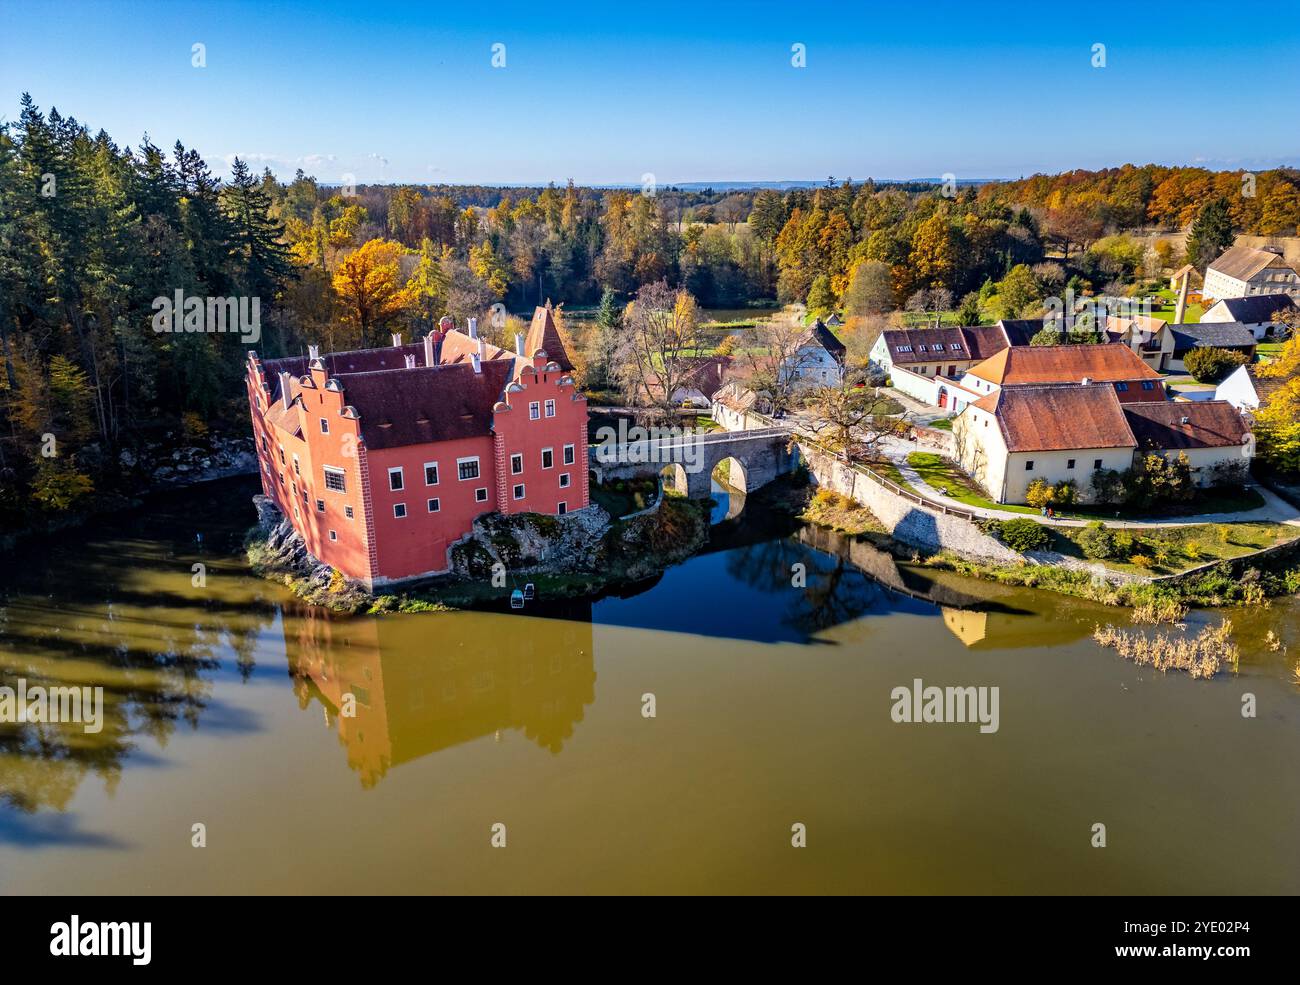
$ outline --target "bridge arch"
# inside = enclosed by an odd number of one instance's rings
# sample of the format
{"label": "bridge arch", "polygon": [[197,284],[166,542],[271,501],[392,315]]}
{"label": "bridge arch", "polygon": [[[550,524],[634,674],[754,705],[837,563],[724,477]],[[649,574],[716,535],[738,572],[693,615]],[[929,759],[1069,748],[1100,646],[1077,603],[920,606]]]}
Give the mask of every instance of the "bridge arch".
{"label": "bridge arch", "polygon": [[665,491],[671,491],[683,495],[688,495],[690,489],[688,476],[684,467],[679,463],[670,463],[660,468],[660,477]]}

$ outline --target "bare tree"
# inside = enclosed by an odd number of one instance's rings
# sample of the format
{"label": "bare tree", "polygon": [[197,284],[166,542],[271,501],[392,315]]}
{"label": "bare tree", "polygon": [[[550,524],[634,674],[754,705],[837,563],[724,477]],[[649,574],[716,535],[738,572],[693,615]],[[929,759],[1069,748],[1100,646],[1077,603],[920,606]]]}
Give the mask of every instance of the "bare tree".
{"label": "bare tree", "polygon": [[811,404],[817,419],[811,426],[820,438],[825,433],[827,443],[845,459],[877,460],[881,454],[880,450],[889,437],[903,437],[909,426],[906,416],[896,417],[887,414],[890,404],[889,398],[880,394],[877,388],[866,386],[863,370],[845,372],[839,385],[819,387],[814,393]]}
{"label": "bare tree", "polygon": [[671,289],[665,280],[641,286],[629,308],[614,356],[617,375],[629,397],[658,410],[664,419],[670,416],[673,394],[680,388],[694,368],[687,354],[698,348],[698,315],[695,300],[685,289]]}
{"label": "bare tree", "polygon": [[782,315],[761,323],[753,332],[754,342],[747,354],[751,369],[748,387],[767,401],[773,410],[788,410],[793,404],[796,391],[805,386],[805,381],[801,376],[801,370],[815,362],[815,352],[809,347],[810,333],[797,318]]}

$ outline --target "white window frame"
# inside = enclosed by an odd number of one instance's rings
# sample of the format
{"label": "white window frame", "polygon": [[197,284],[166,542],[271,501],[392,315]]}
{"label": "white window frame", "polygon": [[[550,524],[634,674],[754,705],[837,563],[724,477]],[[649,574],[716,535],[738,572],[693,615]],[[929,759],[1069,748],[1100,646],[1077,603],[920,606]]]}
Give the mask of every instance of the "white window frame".
{"label": "white window frame", "polygon": [[[541,467],[545,470],[554,468],[554,451],[553,447],[549,447],[541,449]],[[549,452],[551,461],[550,465],[546,464],[546,457]]]}
{"label": "white window frame", "polygon": [[541,416],[541,406],[539,401],[533,401],[529,403],[529,420],[538,420]]}
{"label": "white window frame", "polygon": [[567,444],[563,446],[563,453],[562,457],[564,465],[572,465],[576,464],[576,446],[573,444]]}
{"label": "white window frame", "polygon": [[[510,463],[511,475],[519,475],[523,474],[524,466],[524,457],[522,453],[512,453],[510,457]],[[518,466],[516,469],[516,462]]]}
{"label": "white window frame", "polygon": [[432,497],[427,500],[427,512],[432,513],[440,512],[440,497]]}
{"label": "white window frame", "polygon": [[[405,489],[404,474],[404,467],[389,467],[387,470],[390,491],[402,491]],[[395,473],[398,477],[399,485],[393,486],[393,477]]]}
{"label": "white window frame", "polygon": [[566,473],[560,473],[559,478],[559,488],[569,488],[571,484],[571,473],[564,472]]}
{"label": "white window frame", "polygon": [[[408,512],[404,502],[403,502],[393,504],[393,515],[395,519],[407,518]],[[399,508],[401,512],[399,513]]]}
{"label": "white window frame", "polygon": [[552,418],[556,416],[556,401],[553,399],[549,399],[545,401],[544,412],[546,418]]}
{"label": "white window frame", "polygon": [[513,485],[512,492],[512,496],[515,501],[523,500],[526,496],[526,488],[524,483],[518,483]]}
{"label": "white window frame", "polygon": [[332,529],[328,531],[329,541],[336,542],[338,538],[335,530]]}
{"label": "white window frame", "polygon": [[[332,466],[323,466],[324,484],[326,491],[342,494],[346,494],[347,489],[346,476],[346,470]],[[330,479],[331,475],[337,476],[342,486],[336,489],[330,486]]]}
{"label": "white window frame", "polygon": [[329,424],[327,418],[323,417],[319,419],[322,434],[329,434]]}
{"label": "white window frame", "polygon": [[[458,480],[461,481],[477,481],[481,476],[481,469],[479,456],[469,456],[456,459]],[[461,466],[471,462],[475,464],[475,474],[471,476],[465,476],[461,474],[462,471]]]}
{"label": "white window frame", "polygon": [[489,498],[488,493],[488,489],[485,487],[478,487],[475,492],[475,499],[476,503],[487,502]]}
{"label": "white window frame", "polygon": [[557,515],[567,515],[567,501],[560,501],[557,505]]}
{"label": "white window frame", "polygon": [[[423,467],[425,483],[426,487],[439,485],[440,479],[440,473],[437,461],[423,463]],[[428,478],[428,472],[432,467],[434,474],[434,479],[431,483]]]}

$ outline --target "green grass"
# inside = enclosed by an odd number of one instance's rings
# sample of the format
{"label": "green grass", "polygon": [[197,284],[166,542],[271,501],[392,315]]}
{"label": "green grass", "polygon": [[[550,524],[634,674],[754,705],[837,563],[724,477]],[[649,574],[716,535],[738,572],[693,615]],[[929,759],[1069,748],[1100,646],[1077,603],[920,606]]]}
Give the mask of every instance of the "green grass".
{"label": "green grass", "polygon": [[[1138,530],[1113,529],[1116,539],[1124,539],[1120,546],[1121,557],[1102,562],[1109,568],[1133,574],[1162,575],[1175,573],[1205,564],[1239,557],[1296,537],[1300,530],[1285,524],[1269,522],[1220,523]],[[1054,549],[1065,555],[1087,560],[1077,543],[1084,528],[1053,528]],[[1135,555],[1143,555],[1156,561],[1151,567],[1142,567],[1126,559]]]}
{"label": "green grass", "polygon": [[953,418],[939,418],[924,426],[934,430],[947,431],[951,432],[953,427]]}

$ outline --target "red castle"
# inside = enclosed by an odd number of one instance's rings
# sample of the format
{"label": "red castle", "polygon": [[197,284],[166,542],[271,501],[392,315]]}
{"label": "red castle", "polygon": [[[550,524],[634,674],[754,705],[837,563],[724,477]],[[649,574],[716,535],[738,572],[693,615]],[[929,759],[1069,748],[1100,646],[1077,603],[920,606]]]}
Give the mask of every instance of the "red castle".
{"label": "red castle", "polygon": [[527,335],[516,335],[514,353],[478,338],[475,318],[460,332],[448,316],[419,343],[404,345],[396,334],[391,347],[320,355],[314,345],[307,356],[262,361],[250,353],[246,380],[263,489],[293,525],[315,557],[370,587],[449,570],[448,549],[470,532],[474,519],[485,512],[562,514],[588,506],[587,403],[570,376],[572,369],[549,308],[537,307]]}

